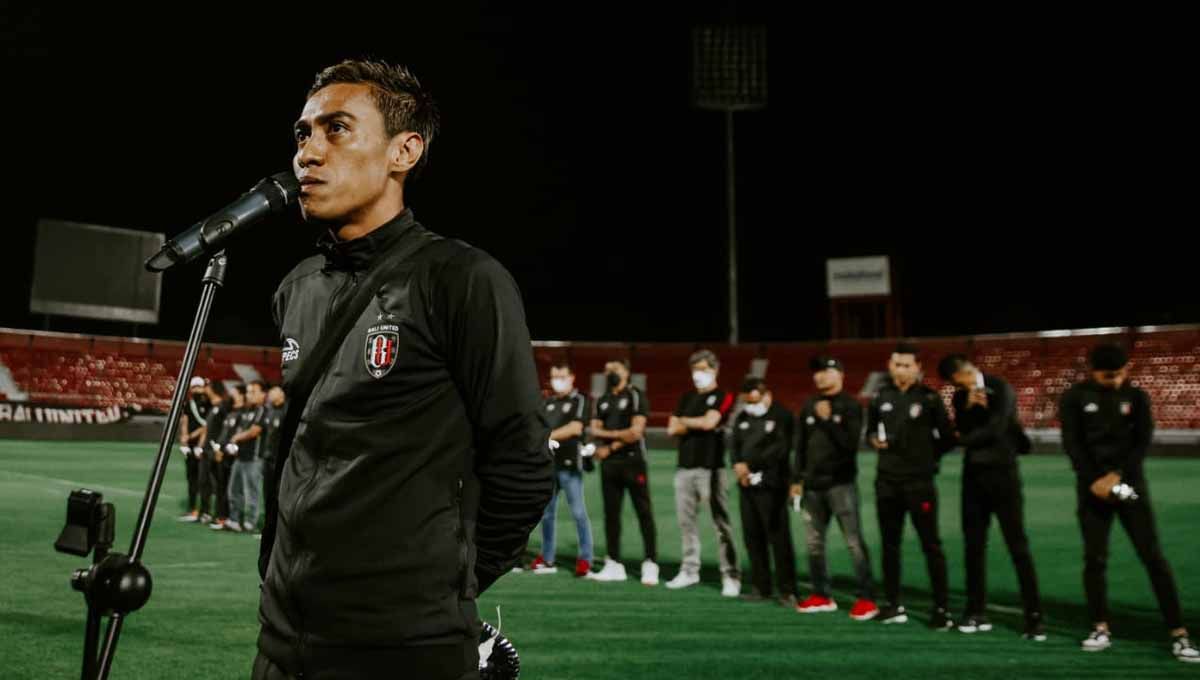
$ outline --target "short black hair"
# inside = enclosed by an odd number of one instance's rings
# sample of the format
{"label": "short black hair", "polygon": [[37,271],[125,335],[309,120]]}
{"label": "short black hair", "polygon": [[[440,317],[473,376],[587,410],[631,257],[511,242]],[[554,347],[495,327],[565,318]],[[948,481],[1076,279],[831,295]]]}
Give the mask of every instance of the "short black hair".
{"label": "short black hair", "polygon": [[308,94],[309,99],[324,87],[340,83],[369,85],[377,107],[383,116],[386,132],[389,137],[408,131],[418,133],[424,142],[424,150],[410,173],[415,177],[426,167],[432,144],[440,129],[440,114],[433,98],[408,67],[375,60],[345,60],[319,72]]}
{"label": "short black hair", "polygon": [[688,363],[689,367],[703,361],[707,362],[710,367],[714,368],[719,368],[719,360],[716,354],[710,350],[706,349],[701,349],[691,354]]}
{"label": "short black hair", "polygon": [[561,359],[552,362],[550,366],[551,369],[565,369],[574,374],[573,368],[569,361],[565,359]]}
{"label": "short black hair", "polygon": [[625,358],[612,358],[605,363],[615,363],[619,364],[623,366],[627,372],[631,372],[631,363],[629,359]]}
{"label": "short black hair", "polygon": [[910,354],[919,359],[920,354],[919,347],[914,343],[906,341],[900,341],[895,347],[893,351],[894,354]]}
{"label": "short black hair", "polygon": [[960,353],[954,353],[946,356],[939,362],[938,367],[939,374],[943,380],[948,381],[952,380],[954,374],[958,372],[963,366],[969,362],[966,356]]}
{"label": "short black hair", "polygon": [[1100,344],[1093,348],[1089,355],[1089,362],[1093,370],[1104,371],[1113,371],[1122,369],[1129,361],[1128,356],[1124,349],[1118,344],[1109,342]]}
{"label": "short black hair", "polygon": [[248,382],[246,386],[254,385],[258,386],[264,393],[267,391],[267,384],[263,380],[259,379],[255,379]]}
{"label": "short black hair", "polygon": [[757,390],[761,392],[765,392],[769,390],[768,384],[764,378],[752,375],[748,375],[743,379],[742,390],[743,393],[748,393]]}
{"label": "short black hair", "polygon": [[227,385],[227,393],[236,393],[245,396],[245,385],[241,383],[234,383]]}
{"label": "short black hair", "polygon": [[219,380],[211,380],[206,385],[219,397],[223,398],[227,395],[227,391],[223,382]]}

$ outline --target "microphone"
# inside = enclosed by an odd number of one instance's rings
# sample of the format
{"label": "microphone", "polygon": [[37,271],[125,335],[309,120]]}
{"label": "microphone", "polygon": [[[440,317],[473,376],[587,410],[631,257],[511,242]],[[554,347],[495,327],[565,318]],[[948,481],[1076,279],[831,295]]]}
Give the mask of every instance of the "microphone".
{"label": "microphone", "polygon": [[180,235],[166,242],[160,251],[146,261],[145,266],[148,271],[161,272],[177,265],[187,263],[205,255],[216,254],[222,247],[223,243],[235,233],[260,221],[271,214],[280,213],[296,202],[300,189],[298,181],[290,170],[263,179],[239,198],[208,218],[196,224]]}

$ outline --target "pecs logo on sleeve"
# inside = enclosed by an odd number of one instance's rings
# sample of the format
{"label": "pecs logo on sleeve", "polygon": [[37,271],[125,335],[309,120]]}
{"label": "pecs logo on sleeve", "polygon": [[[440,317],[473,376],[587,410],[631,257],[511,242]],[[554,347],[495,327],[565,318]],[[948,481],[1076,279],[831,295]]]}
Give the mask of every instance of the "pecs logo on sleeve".
{"label": "pecs logo on sleeve", "polygon": [[399,325],[384,324],[370,327],[367,333],[365,346],[364,357],[368,373],[374,378],[379,379],[387,375],[393,367],[397,356],[399,340]]}
{"label": "pecs logo on sleeve", "polygon": [[300,347],[298,341],[293,338],[287,338],[284,347],[282,348],[281,363],[285,363],[299,359]]}

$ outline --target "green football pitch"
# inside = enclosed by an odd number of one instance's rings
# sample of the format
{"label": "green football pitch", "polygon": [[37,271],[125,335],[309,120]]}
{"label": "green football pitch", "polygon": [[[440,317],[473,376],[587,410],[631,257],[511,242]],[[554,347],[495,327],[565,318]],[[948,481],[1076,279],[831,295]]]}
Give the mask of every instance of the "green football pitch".
{"label": "green football pitch", "polygon": [[[996,528],[992,533],[989,581],[994,631],[984,634],[935,633],[923,627],[929,606],[927,577],[914,532],[906,532],[904,560],[907,606],[917,620],[898,626],[853,622],[845,614],[853,600],[848,557],[836,529],[831,536],[831,565],[841,612],[807,616],[773,605],[720,598],[712,529],[704,531],[704,582],[684,591],[642,587],[635,579],[619,584],[575,580],[565,568],[557,575],[510,574],[481,597],[480,610],[493,623],[497,606],[502,609],[503,629],[522,653],[523,677],[533,680],[857,677],[918,678],[1095,678],[1200,677],[1200,669],[1172,660],[1147,578],[1119,525],[1114,528],[1109,577],[1115,647],[1103,654],[1083,654],[1077,644],[1087,625],[1081,582],[1081,543],[1074,518],[1072,481],[1065,457],[1045,456],[1023,460],[1028,525],[1043,593],[1050,640],[1036,644],[1019,639],[1021,618],[1014,574]],[[64,521],[66,493],[82,485],[102,492],[118,507],[117,550],[126,550],[154,454],[150,445],[0,441],[0,678],[77,678],[83,626],[83,600],[67,583],[82,559],[54,553],[52,545]],[[184,467],[177,457],[172,463],[144,560],[155,578],[152,600],[126,622],[112,677],[144,680],[246,678],[255,652],[258,542],[251,536],[212,531],[175,522],[184,505]],[[1153,459],[1147,463],[1161,535],[1181,589],[1185,612],[1200,631],[1200,553],[1196,541],[1200,460]],[[673,576],[681,553],[672,500],[672,452],[655,451],[650,472],[664,580]],[[942,531],[949,559],[954,612],[963,606],[962,546],[958,506],[960,460],[950,457],[940,477]],[[598,475],[587,477],[587,498],[599,555],[605,554]],[[633,511],[627,502],[623,549],[635,578],[642,548]],[[559,554],[562,565],[573,563],[576,542],[573,524],[560,499]],[[878,578],[879,543],[870,484],[862,484],[867,538]],[[792,516],[802,594],[807,571],[801,522]],[[873,479],[874,457],[863,454],[864,480]],[[540,534],[535,530],[529,549],[536,552]]]}

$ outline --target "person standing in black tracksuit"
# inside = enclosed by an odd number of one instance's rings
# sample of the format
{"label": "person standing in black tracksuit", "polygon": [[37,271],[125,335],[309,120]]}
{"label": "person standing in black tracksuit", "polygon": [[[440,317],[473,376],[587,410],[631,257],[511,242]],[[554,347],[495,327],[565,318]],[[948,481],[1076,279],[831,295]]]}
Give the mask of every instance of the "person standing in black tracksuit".
{"label": "person standing in black tracksuit", "polygon": [[1180,600],[1172,571],[1162,551],[1153,515],[1148,484],[1143,463],[1152,439],[1154,425],[1149,395],[1129,382],[1129,360],[1124,350],[1116,344],[1100,344],[1090,353],[1091,378],[1066,390],[1061,399],[1059,412],[1063,444],[1076,474],[1077,512],[1084,544],[1084,587],[1093,630],[1081,644],[1083,651],[1100,652],[1112,645],[1108,611],[1106,571],[1112,520],[1119,519],[1148,574],[1170,636],[1173,656],[1184,662],[1200,662],[1200,651],[1193,645],[1183,624]]}
{"label": "person standing in black tracksuit", "polygon": [[198,487],[200,494],[200,521],[205,524],[212,521],[217,510],[215,500],[219,486],[220,464],[217,459],[226,419],[230,411],[232,402],[222,382],[210,380],[205,389],[210,405],[206,420],[206,427],[201,439],[200,447],[202,451],[200,462]]}
{"label": "person standing in black tracksuit", "polygon": [[957,386],[952,402],[958,443],[965,449],[962,479],[962,524],[964,536],[967,592],[967,607],[958,627],[962,633],[989,632],[992,626],[986,614],[986,546],[991,517],[996,516],[1020,584],[1025,620],[1024,639],[1036,641],[1046,640],[1037,579],[1024,521],[1022,485],[1017,459],[1018,454],[1029,452],[1029,443],[1017,418],[1016,395],[1012,387],[1001,378],[984,374],[961,354],[950,354],[938,364],[942,379]]}
{"label": "person standing in black tracksuit", "polygon": [[266,408],[263,423],[265,430],[265,437],[262,452],[263,503],[262,508],[277,507],[276,486],[268,481],[275,479],[275,462],[279,451],[280,430],[286,410],[286,396],[282,388],[276,385],[268,389]]}
{"label": "person standing in black tracksuit", "polygon": [[767,600],[772,593],[769,551],[774,557],[779,603],[788,608],[796,607],[796,581],[795,558],[787,506],[787,497],[790,479],[788,462],[793,434],[794,419],[787,409],[774,402],[772,393],[763,378],[747,377],[742,388],[745,405],[734,421],[732,459],[739,489],[742,529],[751,564],[753,592],[741,598],[751,600]]}
{"label": "person standing in black tracksuit", "polygon": [[828,357],[816,357],[809,363],[818,393],[809,399],[799,413],[796,463],[793,475],[791,496],[801,499],[807,522],[806,538],[813,593],[796,608],[805,614],[837,611],[837,603],[833,600],[826,556],[826,537],[830,521],[836,517],[852,559],[858,584],[857,600],[849,613],[850,618],[859,621],[871,620],[880,613],[874,599],[870,560],[863,534],[860,499],[857,486],[857,457],[862,434],[862,407],[858,400],[844,391],[844,368],[838,360]]}
{"label": "person standing in black tracksuit", "polygon": [[607,391],[597,401],[595,414],[589,428],[596,445],[595,458],[601,461],[601,481],[604,507],[607,556],[604,567],[592,577],[599,581],[623,581],[627,579],[626,569],[621,560],[621,508],[625,492],[628,492],[638,519],[643,541],[643,560],[640,577],[643,584],[649,586],[658,585],[659,569],[657,562],[657,537],[649,489],[644,435],[649,409],[648,401],[640,389],[630,384],[630,366],[627,360],[612,360],[605,365]]}
{"label": "person standing in black tracksuit", "polygon": [[237,458],[237,449],[233,439],[241,430],[242,419],[247,406],[245,396],[245,387],[239,383],[227,387],[227,399],[229,407],[217,436],[209,440],[214,454],[213,462],[216,503],[214,513],[214,520],[208,527],[214,530],[238,530],[230,518],[230,507],[229,484],[234,464]]}
{"label": "person standing in black tracksuit", "polygon": [[[260,628],[253,678],[420,678],[424,680],[463,680],[479,678],[481,629],[476,598],[514,565],[554,490],[548,428],[540,415],[541,393],[520,292],[512,276],[493,257],[463,242],[438,236],[421,225],[405,202],[407,181],[423,167],[439,121],[436,103],[409,69],[375,61],[345,61],[321,71],[294,126],[296,149],[292,167],[300,184],[299,204],[305,221],[320,227],[319,254],[301,261],[280,283],[271,303],[282,346],[282,383],[289,395],[308,354],[364,281],[381,281],[329,360],[305,404],[291,403],[299,420],[294,439],[279,452],[277,508],[269,508],[262,534]],[[497,207],[495,224],[520,229],[520,207]]]}
{"label": "person standing in black tracksuit", "polygon": [[187,488],[187,510],[177,521],[191,523],[198,522],[200,517],[200,469],[204,459],[204,448],[201,444],[210,407],[205,388],[207,381],[199,376],[194,376],[189,384],[190,394],[180,421],[180,445],[185,464]]}
{"label": "person standing in black tracksuit", "polygon": [[934,607],[929,624],[935,630],[951,630],[954,626],[948,610],[948,582],[946,561],[938,530],[938,504],[935,477],[942,454],[954,447],[954,434],[942,398],[937,392],[920,382],[921,368],[917,347],[903,342],[894,350],[889,362],[890,377],[870,404],[867,429],[869,444],[878,451],[876,487],[876,504],[883,544],[883,575],[886,603],[877,618],[885,624],[908,622],[907,612],[900,602],[900,579],[901,549],[904,519],[908,515],[920,540],[931,582]]}

